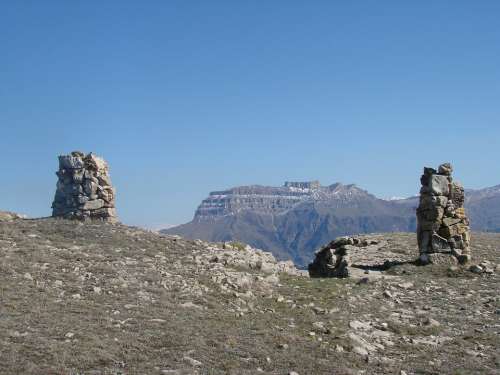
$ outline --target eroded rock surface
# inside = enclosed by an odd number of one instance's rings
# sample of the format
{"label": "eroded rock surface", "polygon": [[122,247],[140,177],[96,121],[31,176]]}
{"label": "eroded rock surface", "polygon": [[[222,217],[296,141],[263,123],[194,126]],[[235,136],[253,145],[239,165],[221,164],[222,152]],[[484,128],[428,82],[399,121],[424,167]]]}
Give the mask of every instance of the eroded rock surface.
{"label": "eroded rock surface", "polygon": [[75,151],[68,155],[63,155],[59,156],[59,164],[57,188],[52,206],[53,210],[52,216],[71,219],[86,220],[100,220],[110,222],[117,222],[115,207],[115,190],[112,185],[109,173],[108,164],[101,158],[91,153],[86,155],[80,151]]}

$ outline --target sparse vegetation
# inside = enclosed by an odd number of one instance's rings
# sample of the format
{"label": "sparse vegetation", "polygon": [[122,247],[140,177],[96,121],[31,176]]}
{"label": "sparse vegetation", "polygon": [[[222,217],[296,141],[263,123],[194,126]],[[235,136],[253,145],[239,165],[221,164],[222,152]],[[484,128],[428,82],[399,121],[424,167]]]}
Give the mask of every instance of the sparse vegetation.
{"label": "sparse vegetation", "polygon": [[[215,245],[171,238],[120,225],[75,223],[62,220],[44,219],[0,223],[0,373],[15,374],[286,374],[290,371],[306,374],[399,374],[400,369],[409,374],[496,374],[499,367],[498,294],[499,274],[474,274],[462,267],[452,270],[432,266],[424,267],[408,264],[391,267],[380,276],[362,283],[352,279],[318,279],[281,275],[279,281],[261,284],[276,275],[240,264],[203,257]],[[477,259],[497,261],[496,245],[500,237],[494,234],[474,234],[474,255]],[[389,234],[401,253],[416,254],[414,234]],[[249,285],[242,281],[250,275]]]}
{"label": "sparse vegetation", "polygon": [[226,244],[227,245],[228,245],[232,248],[236,250],[240,250],[241,251],[245,249],[247,245],[241,242],[237,241],[232,241]]}

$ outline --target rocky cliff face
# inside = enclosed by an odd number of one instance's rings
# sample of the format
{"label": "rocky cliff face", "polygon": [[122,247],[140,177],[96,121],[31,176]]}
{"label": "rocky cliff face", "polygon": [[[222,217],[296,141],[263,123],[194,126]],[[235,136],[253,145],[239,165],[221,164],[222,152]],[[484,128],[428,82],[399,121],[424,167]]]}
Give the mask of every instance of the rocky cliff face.
{"label": "rocky cliff face", "polygon": [[325,201],[344,203],[349,201],[354,202],[360,198],[366,197],[367,193],[353,185],[343,185],[339,183],[324,187],[320,185],[316,180],[312,182],[287,182],[281,187],[270,187],[257,185],[236,187],[228,190],[211,192],[208,198],[202,201],[195,214],[194,221],[214,220],[226,216],[235,215],[246,210],[261,214],[269,214],[274,215],[281,214],[295,207],[300,203],[311,202]]}
{"label": "rocky cliff face", "polygon": [[[355,234],[385,232],[414,232],[416,228],[416,209],[419,204],[418,196],[405,199],[389,200],[379,199],[354,185],[345,185],[338,183],[328,186],[321,186],[317,181],[311,182],[287,182],[281,187],[253,186],[244,186],[211,193],[199,206],[192,221],[186,224],[171,228],[162,232],[211,241],[225,241],[238,240],[259,248],[271,251],[280,259],[291,259],[298,265],[305,266],[312,258],[315,251],[336,237]],[[500,185],[492,188],[465,191],[465,208],[470,218],[472,231],[500,232]]]}
{"label": "rocky cliff face", "polygon": [[212,192],[199,206],[193,220],[187,224],[165,230],[164,233],[177,234],[189,238],[198,238],[211,241],[225,241],[238,240],[273,252],[279,259],[291,259],[299,265],[306,265],[316,249],[338,236],[356,233],[412,231],[415,227],[415,208],[409,202],[385,201],[374,196],[354,185],[345,185],[338,183],[328,186],[321,186],[317,181],[311,182],[287,182],[281,187],[249,186],[238,187],[223,191]]}

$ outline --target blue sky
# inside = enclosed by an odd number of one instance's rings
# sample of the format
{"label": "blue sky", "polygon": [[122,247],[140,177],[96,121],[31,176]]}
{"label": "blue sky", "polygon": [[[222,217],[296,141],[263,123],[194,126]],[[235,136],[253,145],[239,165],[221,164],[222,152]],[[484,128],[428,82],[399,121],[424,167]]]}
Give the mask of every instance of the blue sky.
{"label": "blue sky", "polygon": [[456,176],[466,187],[476,188],[500,184],[499,162],[500,158],[500,1],[260,1],[59,1],[0,1],[0,145],[3,158],[0,182],[0,208],[38,216],[49,215],[56,183],[57,155],[75,150],[92,151],[110,161],[112,179],[118,190],[117,202],[120,219],[129,224],[156,226],[190,221],[197,205],[210,191],[245,184],[281,185],[285,180],[319,179],[324,185],[336,182],[355,183],[380,197],[413,195],[417,192],[421,167],[450,160],[455,166]]}

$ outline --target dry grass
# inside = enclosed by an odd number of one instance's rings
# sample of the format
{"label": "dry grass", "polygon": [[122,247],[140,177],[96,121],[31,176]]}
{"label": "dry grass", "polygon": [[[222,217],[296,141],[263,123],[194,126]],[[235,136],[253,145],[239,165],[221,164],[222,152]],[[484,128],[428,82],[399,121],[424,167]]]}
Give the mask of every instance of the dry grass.
{"label": "dry grass", "polygon": [[[499,321],[498,275],[475,275],[463,269],[451,272],[431,267],[399,266],[388,271],[389,279],[359,284],[355,280],[312,279],[282,276],[280,284],[268,293],[255,293],[257,297],[247,299],[234,293],[222,293],[216,284],[195,265],[191,253],[198,245],[192,241],[167,239],[154,234],[122,226],[77,223],[47,219],[0,224],[0,374],[161,374],[173,369],[178,374],[285,374],[293,370],[301,374],[397,374],[402,368],[409,374],[498,374]],[[354,320],[386,323],[394,343],[372,353],[368,359],[351,351],[349,322]],[[500,235],[479,234],[474,237],[475,256],[496,262],[498,254],[496,248]],[[414,236],[406,234],[390,234],[401,243],[400,252],[414,251]],[[444,337],[450,340],[436,346],[411,342],[435,337]],[[428,327],[420,323],[427,317],[432,317],[442,324],[438,327]],[[314,323],[320,321],[328,328],[328,333],[315,330]],[[201,366],[193,366],[184,357],[189,357],[201,362]],[[381,294],[389,289],[395,297],[387,300]],[[404,282],[414,283],[408,290],[397,286]]]}

